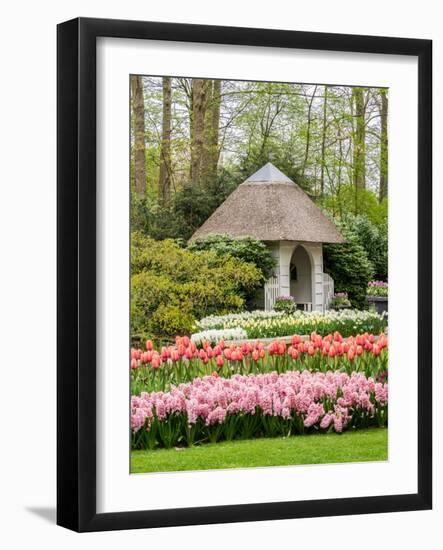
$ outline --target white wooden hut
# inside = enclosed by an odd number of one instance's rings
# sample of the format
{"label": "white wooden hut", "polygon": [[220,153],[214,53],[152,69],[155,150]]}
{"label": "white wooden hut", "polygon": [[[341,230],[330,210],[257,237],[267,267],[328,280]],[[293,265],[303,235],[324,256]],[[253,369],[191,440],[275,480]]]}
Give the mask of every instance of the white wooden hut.
{"label": "white wooden hut", "polygon": [[277,296],[292,296],[300,309],[320,311],[327,309],[334,291],[332,278],[323,271],[323,258],[322,247],[323,243],[340,243],[344,240],[333,223],[321,211],[301,188],[272,164],[268,163],[237,187],[218,208],[193,235],[190,240],[194,241],[212,234],[227,234],[234,237],[251,236],[264,242],[271,250],[276,260],[275,274],[267,282],[264,288],[263,305],[266,310],[272,310]]}

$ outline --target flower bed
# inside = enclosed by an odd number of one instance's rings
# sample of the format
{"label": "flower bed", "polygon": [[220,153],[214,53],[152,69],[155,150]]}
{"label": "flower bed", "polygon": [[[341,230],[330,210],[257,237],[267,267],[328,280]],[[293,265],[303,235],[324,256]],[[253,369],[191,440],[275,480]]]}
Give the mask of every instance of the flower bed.
{"label": "flower bed", "polygon": [[255,312],[233,315],[210,317],[203,319],[196,325],[199,330],[242,328],[247,334],[248,338],[260,338],[279,337],[294,334],[309,334],[314,331],[322,335],[338,331],[344,336],[348,336],[366,332],[378,334],[387,327],[387,317],[372,311],[343,310],[341,311],[329,311],[323,314],[316,312],[296,312],[290,315],[286,315],[279,312]]}
{"label": "flower bed", "polygon": [[334,310],[346,309],[350,309],[351,307],[351,303],[348,297],[348,296],[347,292],[337,292],[339,293],[334,293],[334,294],[330,302],[329,307]]}
{"label": "flower bed", "polygon": [[233,328],[231,329],[219,329],[207,330],[192,334],[191,339],[197,346],[202,346],[203,342],[207,342],[211,344],[215,344],[221,340],[241,340],[247,338],[247,334],[243,329],[239,328]]}
{"label": "flower bed", "polygon": [[371,281],[368,283],[367,292],[367,296],[386,297],[388,296],[388,283],[383,281]]}
{"label": "flower bed", "polygon": [[229,379],[221,378],[216,375],[196,379],[192,382],[175,387],[168,392],[143,393],[131,398],[131,423],[133,448],[148,448],[167,447],[225,440],[294,435],[314,431],[330,431],[341,432],[347,428],[359,428],[374,425],[382,426],[387,424],[388,385],[366,377],[362,374],[338,372],[314,373],[306,370],[280,374],[236,375]]}
{"label": "flower bed", "polygon": [[187,337],[177,337],[175,346],[163,347],[158,351],[154,350],[151,340],[146,341],[146,351],[131,349],[131,390],[133,394],[169,389],[173,385],[191,381],[197,378],[215,373],[226,378],[236,374],[253,374],[305,370],[325,372],[329,370],[342,370],[347,373],[358,372],[381,379],[387,377],[388,365],[388,338],[383,334],[377,337],[367,333],[351,337],[344,338],[338,332],[323,337],[313,332],[307,341],[294,334],[289,346],[283,340],[276,340],[267,345],[257,341],[227,346],[222,339],[214,346],[205,340],[200,348]]}
{"label": "flower bed", "polygon": [[247,311],[239,313],[232,313],[224,315],[214,315],[208,316],[195,323],[196,330],[206,330],[230,328],[241,325],[244,321],[255,320],[267,320],[286,316],[285,312],[256,310],[251,312]]}

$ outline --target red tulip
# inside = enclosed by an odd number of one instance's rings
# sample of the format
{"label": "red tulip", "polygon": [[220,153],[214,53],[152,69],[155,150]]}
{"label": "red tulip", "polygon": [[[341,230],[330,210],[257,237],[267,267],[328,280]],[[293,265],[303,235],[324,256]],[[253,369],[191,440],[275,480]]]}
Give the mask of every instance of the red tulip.
{"label": "red tulip", "polygon": [[132,360],[131,358],[131,369],[137,369],[138,363],[137,365],[137,361],[134,357]]}
{"label": "red tulip", "polygon": [[278,345],[277,351],[279,355],[284,355],[286,351],[286,346],[285,342],[279,342]]}
{"label": "red tulip", "polygon": [[185,347],[188,347],[190,343],[190,340],[188,336],[183,336],[182,338],[182,342]]}
{"label": "red tulip", "polygon": [[361,345],[357,345],[356,350],[356,354],[360,356],[363,352],[363,349]]}
{"label": "red tulip", "polygon": [[314,346],[311,345],[309,346],[307,351],[309,356],[313,356],[315,352]]}
{"label": "red tulip", "polygon": [[355,351],[353,347],[352,346],[349,350],[347,355],[349,360],[352,361],[354,360],[355,355]]}
{"label": "red tulip", "polygon": [[376,344],[374,344],[372,350],[372,354],[373,352],[374,356],[379,356],[380,352],[381,351],[379,346]]}
{"label": "red tulip", "polygon": [[146,350],[151,351],[153,350],[153,344],[151,340],[147,340],[145,344],[146,348]]}
{"label": "red tulip", "polygon": [[334,345],[331,345],[328,352],[329,357],[335,357],[336,353],[336,349],[335,349]]}
{"label": "red tulip", "polygon": [[161,364],[161,357],[157,354],[152,357],[151,367],[155,370],[159,368]]}
{"label": "red tulip", "polygon": [[224,363],[223,357],[220,355],[218,355],[216,359],[216,363],[219,368],[223,367]]}
{"label": "red tulip", "polygon": [[214,355],[216,356],[220,356],[222,352],[221,347],[218,345],[216,345],[213,350]]}
{"label": "red tulip", "polygon": [[259,349],[258,351],[257,349],[252,352],[252,358],[254,361],[258,361],[260,356],[260,354]]}

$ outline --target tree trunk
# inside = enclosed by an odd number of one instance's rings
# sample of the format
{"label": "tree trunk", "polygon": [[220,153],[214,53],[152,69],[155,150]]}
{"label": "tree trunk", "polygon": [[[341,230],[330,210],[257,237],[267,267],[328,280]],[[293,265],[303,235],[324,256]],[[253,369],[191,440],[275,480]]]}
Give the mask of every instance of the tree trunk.
{"label": "tree trunk", "polygon": [[312,111],[313,101],[315,97],[317,89],[317,85],[316,85],[313,93],[308,103],[307,124],[305,151],[304,158],[301,171],[303,177],[304,177],[306,168],[308,162],[310,145],[310,137],[311,137],[310,133],[312,118]]}
{"label": "tree trunk", "polygon": [[321,166],[320,189],[320,196],[322,197],[324,196],[325,180],[325,149],[326,139],[327,117],[327,97],[328,87],[324,85],[324,91],[323,114],[322,136],[321,149]]}
{"label": "tree trunk", "polygon": [[352,93],[354,106],[354,121],[353,160],[353,178],[356,189],[365,189],[365,112],[364,93],[362,88],[356,87],[352,89]]}
{"label": "tree trunk", "polygon": [[171,101],[172,97],[171,86],[171,77],[163,77],[163,107],[162,130],[162,136],[160,158],[159,191],[159,195],[160,199],[163,204],[167,203],[170,197],[171,179],[172,172],[171,169]]}
{"label": "tree trunk", "polygon": [[144,104],[143,81],[141,76],[135,75],[131,75],[132,104],[133,122],[134,146],[134,177],[135,191],[138,197],[144,197],[146,190],[146,177],[145,154],[145,124],[144,115],[145,117]]}
{"label": "tree trunk", "polygon": [[380,112],[381,121],[380,134],[380,171],[379,194],[379,198],[380,202],[387,197],[388,191],[388,104],[387,89],[381,89],[380,92],[381,99]]}
{"label": "tree trunk", "polygon": [[220,120],[221,98],[221,90],[222,84],[221,80],[214,80],[212,86],[212,95],[210,109],[210,120],[208,125],[209,129],[208,144],[208,180],[213,181],[215,180],[217,173],[217,168],[219,157],[219,128]]}
{"label": "tree trunk", "polygon": [[205,118],[207,109],[209,85],[210,81],[201,79],[193,79],[192,84],[192,122],[191,127],[192,131],[191,150],[190,178],[193,183],[200,183],[202,174],[204,150],[205,126]]}

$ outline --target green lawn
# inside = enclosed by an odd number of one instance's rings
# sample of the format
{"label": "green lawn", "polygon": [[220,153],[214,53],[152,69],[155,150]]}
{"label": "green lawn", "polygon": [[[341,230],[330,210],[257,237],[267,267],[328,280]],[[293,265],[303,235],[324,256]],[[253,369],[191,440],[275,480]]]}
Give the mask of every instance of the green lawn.
{"label": "green lawn", "polygon": [[239,468],[292,465],[334,463],[388,460],[388,430],[382,427],[352,432],[297,436],[286,438],[246,440],[203,445],[190,448],[172,449],[161,449],[153,451],[133,451],[131,455],[131,470],[134,473]]}

